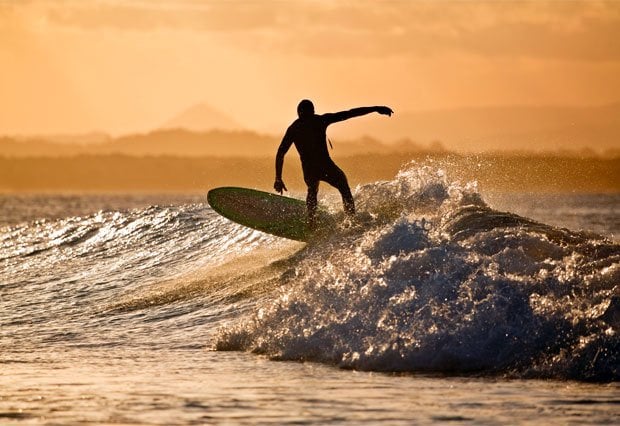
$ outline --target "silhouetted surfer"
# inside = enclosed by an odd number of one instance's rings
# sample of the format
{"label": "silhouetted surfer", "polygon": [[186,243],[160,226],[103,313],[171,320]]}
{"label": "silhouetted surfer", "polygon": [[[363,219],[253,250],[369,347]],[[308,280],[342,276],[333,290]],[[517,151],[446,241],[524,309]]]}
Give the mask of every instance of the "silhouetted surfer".
{"label": "silhouetted surfer", "polygon": [[283,190],[287,190],[282,178],[283,158],[293,142],[299,154],[302,165],[304,180],[308,188],[306,201],[308,216],[308,223],[312,229],[314,225],[316,213],[319,182],[323,180],[339,190],[343,200],[344,209],[348,216],[353,216],[355,212],[354,200],[345,174],[330,158],[327,147],[326,129],[330,124],[375,112],[390,116],[393,112],[391,108],[384,106],[361,107],[335,113],[328,113],[320,115],[315,114],[314,106],[312,102],[306,99],[301,101],[297,108],[299,118],[292,123],[288,128],[278,149],[276,157],[276,177],[274,185],[274,189],[281,194]]}

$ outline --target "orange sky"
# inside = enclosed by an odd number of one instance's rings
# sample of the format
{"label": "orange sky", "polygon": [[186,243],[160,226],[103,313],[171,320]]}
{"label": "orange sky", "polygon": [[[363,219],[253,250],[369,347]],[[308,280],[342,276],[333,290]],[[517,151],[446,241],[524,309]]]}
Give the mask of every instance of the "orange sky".
{"label": "orange sky", "polygon": [[319,112],[367,104],[388,104],[398,111],[493,105],[594,105],[620,101],[620,2],[518,1],[501,2],[431,1],[212,1],[182,0],[102,1],[0,1],[0,134],[104,131],[116,134],[154,129],[192,104],[205,102],[225,112],[249,128],[277,132],[294,118],[297,100],[307,97],[315,100]]}

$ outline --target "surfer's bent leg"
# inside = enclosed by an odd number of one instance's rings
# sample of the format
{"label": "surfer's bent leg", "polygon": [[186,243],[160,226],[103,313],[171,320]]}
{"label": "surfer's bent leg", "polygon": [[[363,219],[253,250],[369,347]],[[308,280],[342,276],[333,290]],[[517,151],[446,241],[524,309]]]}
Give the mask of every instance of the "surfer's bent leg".
{"label": "surfer's bent leg", "polygon": [[317,199],[319,184],[319,180],[312,180],[306,179],[305,181],[308,187],[307,192],[306,202],[308,219],[308,225],[311,230],[315,227],[317,206],[318,202]]}
{"label": "surfer's bent leg", "polygon": [[350,216],[355,216],[355,207],[353,197],[345,174],[336,164],[332,162],[325,176],[325,181],[339,190],[342,197],[345,213]]}

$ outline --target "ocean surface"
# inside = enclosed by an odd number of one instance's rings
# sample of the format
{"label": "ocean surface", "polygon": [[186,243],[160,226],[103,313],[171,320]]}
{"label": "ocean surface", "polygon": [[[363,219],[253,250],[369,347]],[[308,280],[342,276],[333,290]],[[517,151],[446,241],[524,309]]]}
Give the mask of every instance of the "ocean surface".
{"label": "ocean surface", "polygon": [[[344,222],[323,238],[303,245],[238,226],[212,212],[202,195],[0,195],[0,425],[9,424],[531,424],[619,424],[620,415],[620,194],[486,194],[473,184],[453,182],[439,168],[411,166],[390,180],[358,186],[354,192],[360,218],[354,223]],[[321,202],[337,216],[341,214],[340,202],[332,192]]]}

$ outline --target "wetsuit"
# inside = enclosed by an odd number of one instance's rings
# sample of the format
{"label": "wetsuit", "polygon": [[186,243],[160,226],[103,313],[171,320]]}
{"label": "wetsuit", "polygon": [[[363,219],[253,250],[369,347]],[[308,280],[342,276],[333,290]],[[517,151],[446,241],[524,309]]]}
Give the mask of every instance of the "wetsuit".
{"label": "wetsuit", "polygon": [[320,115],[314,114],[300,117],[289,126],[279,147],[276,158],[276,180],[281,180],[284,156],[294,142],[302,164],[304,180],[308,188],[306,202],[307,206],[309,223],[313,226],[316,213],[319,182],[324,181],[338,189],[342,197],[345,212],[352,216],[355,212],[354,200],[345,174],[330,158],[327,147],[326,129],[330,124],[377,111],[377,107],[361,107],[345,111]]}

